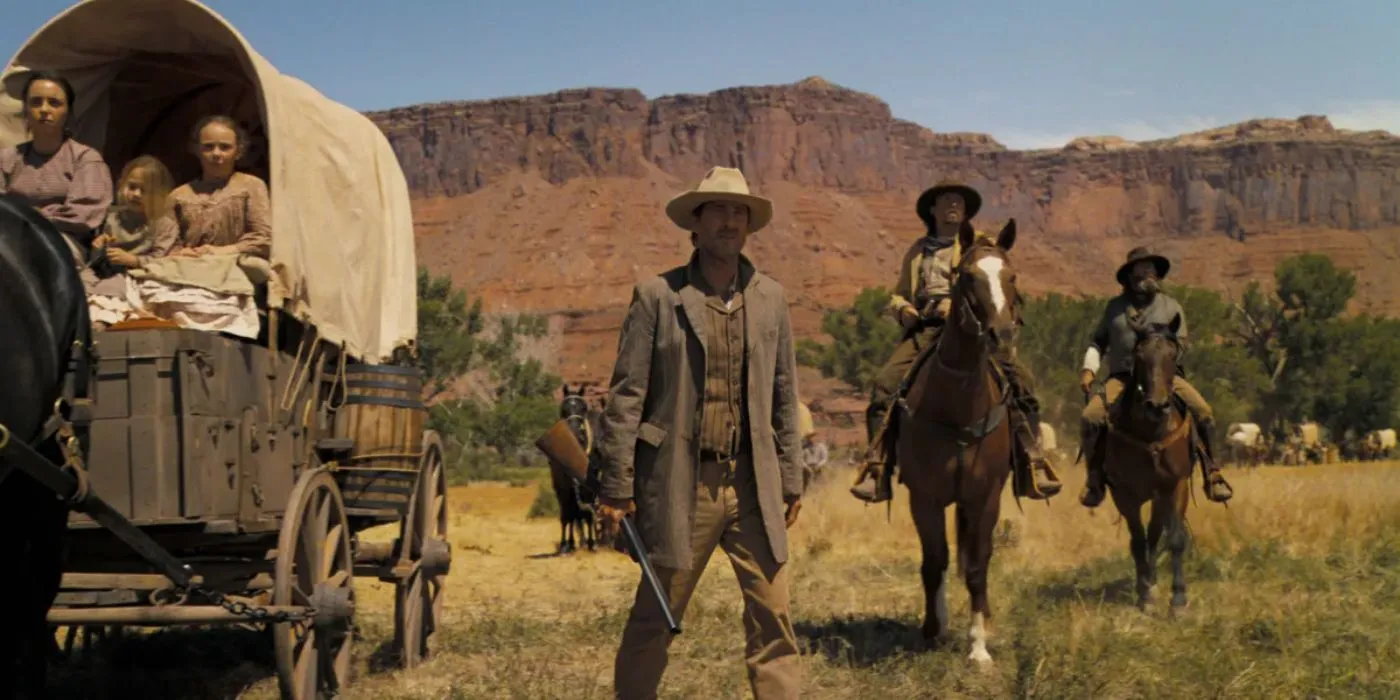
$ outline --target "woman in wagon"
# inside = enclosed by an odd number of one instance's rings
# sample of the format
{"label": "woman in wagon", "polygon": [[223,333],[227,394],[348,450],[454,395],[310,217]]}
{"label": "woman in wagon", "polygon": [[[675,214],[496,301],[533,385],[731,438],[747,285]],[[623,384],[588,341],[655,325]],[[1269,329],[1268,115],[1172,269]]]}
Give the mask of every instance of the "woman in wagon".
{"label": "woman in wagon", "polygon": [[101,327],[141,315],[134,308],[131,297],[136,292],[127,270],[146,268],[154,260],[168,255],[179,239],[179,228],[172,213],[171,200],[174,179],[167,167],[156,157],[144,155],[130,161],[123,169],[116,186],[117,202],[107,214],[102,231],[92,242],[99,259],[93,270],[102,278],[88,288],[90,317],[96,326]]}
{"label": "woman in wagon", "polygon": [[110,171],[98,150],[76,140],[67,125],[75,99],[74,89],[64,77],[34,70],[26,76],[18,96],[22,103],[24,119],[31,139],[13,147],[0,149],[0,194],[19,195],[62,232],[87,283],[95,282],[95,277],[85,265],[88,250],[95,230],[101,226],[114,197]]}
{"label": "woman in wagon", "polygon": [[201,164],[202,176],[172,191],[173,213],[179,228],[179,239],[167,257],[143,269],[138,287],[142,310],[176,322],[183,327],[222,332],[249,338],[258,337],[259,322],[252,283],[239,265],[239,258],[269,259],[271,246],[270,201],[267,183],[253,175],[235,170],[251,145],[246,131],[228,115],[213,115],[200,120],[192,131],[189,145]]}

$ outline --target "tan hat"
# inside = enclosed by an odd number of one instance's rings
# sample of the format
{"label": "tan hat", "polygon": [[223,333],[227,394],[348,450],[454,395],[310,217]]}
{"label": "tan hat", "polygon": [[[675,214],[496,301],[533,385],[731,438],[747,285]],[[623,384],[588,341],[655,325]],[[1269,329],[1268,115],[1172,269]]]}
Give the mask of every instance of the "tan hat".
{"label": "tan hat", "polygon": [[711,201],[731,201],[747,205],[750,213],[750,234],[763,228],[771,221],[773,209],[771,201],[750,193],[746,180],[740,170],[726,167],[713,167],[695,189],[683,193],[670,200],[666,206],[666,214],[678,227],[692,232],[699,223],[694,211],[702,204]]}
{"label": "tan hat", "polygon": [[810,436],[816,433],[813,417],[810,409],[806,403],[798,402],[798,416],[799,436],[805,438]]}

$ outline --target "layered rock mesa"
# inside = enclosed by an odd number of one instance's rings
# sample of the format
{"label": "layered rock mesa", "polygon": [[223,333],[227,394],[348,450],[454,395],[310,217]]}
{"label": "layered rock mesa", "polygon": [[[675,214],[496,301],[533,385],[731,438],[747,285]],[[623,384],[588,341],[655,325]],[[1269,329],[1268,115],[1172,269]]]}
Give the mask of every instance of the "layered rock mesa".
{"label": "layered rock mesa", "polygon": [[1016,259],[1026,291],[1113,292],[1112,270],[1131,246],[1151,242],[1174,259],[1173,277],[1233,292],[1251,279],[1268,280],[1278,259],[1303,251],[1322,251],[1360,274],[1359,309],[1400,313],[1400,138],[1387,133],[1336,130],[1324,116],[1257,120],[1164,140],[1132,143],[1112,136],[1081,138],[1061,148],[1014,152],[983,133],[940,133],[893,116],[887,104],[873,96],[811,78],[791,85],[731,88],[703,95],[672,95],[649,100],[637,90],[589,88],[536,96],[412,106],[372,113],[401,161],[415,199],[420,262],[436,272],[448,272],[495,308],[556,313],[566,318],[562,371],[571,379],[606,379],[622,311],[634,281],[686,259],[689,242],[661,213],[666,199],[697,181],[713,165],[741,167],[755,190],[776,200],[776,219],[751,241],[751,258],[790,288],[799,333],[816,334],[820,309],[846,304],[861,287],[892,283],[898,258],[921,231],[912,206],[919,191],[943,177],[964,179],[983,193],[982,228],[994,228],[1014,216],[1020,232]]}

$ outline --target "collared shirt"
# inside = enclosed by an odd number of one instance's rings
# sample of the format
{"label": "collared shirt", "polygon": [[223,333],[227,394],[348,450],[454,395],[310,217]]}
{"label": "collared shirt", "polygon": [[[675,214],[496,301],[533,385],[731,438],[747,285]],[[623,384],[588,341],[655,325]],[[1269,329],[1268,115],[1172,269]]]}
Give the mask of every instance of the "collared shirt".
{"label": "collared shirt", "polygon": [[[945,240],[925,235],[913,243],[902,259],[900,270],[887,310],[898,320],[903,308],[912,306],[915,310],[921,312],[932,302],[936,302],[948,296],[951,292],[955,271],[961,258],[961,246],[957,239]],[[990,235],[980,230],[975,230],[975,238],[980,239]]]}
{"label": "collared shirt", "polygon": [[954,262],[959,252],[956,240],[945,240],[926,236],[922,241],[924,245],[920,262],[919,288],[914,301],[916,308],[922,311],[930,303],[940,301],[951,293],[954,270]]}
{"label": "collared shirt", "polygon": [[720,294],[711,289],[700,271],[697,257],[688,268],[690,284],[706,295],[706,310],[703,330],[706,341],[706,355],[699,449],[722,455],[736,455],[745,447],[748,424],[746,412],[746,326],[744,297],[741,280],[736,277],[726,294]]}
{"label": "collared shirt", "polygon": [[1137,335],[1130,323],[1134,318],[1147,325],[1168,325],[1178,315],[1182,318],[1176,336],[1184,344],[1187,339],[1187,326],[1184,311],[1178,302],[1166,294],[1159,292],[1147,306],[1140,308],[1134,305],[1129,295],[1123,294],[1110,301],[1095,331],[1084,361],[1084,368],[1098,373],[1101,355],[1107,354],[1108,376],[1133,372],[1133,352],[1137,342]]}

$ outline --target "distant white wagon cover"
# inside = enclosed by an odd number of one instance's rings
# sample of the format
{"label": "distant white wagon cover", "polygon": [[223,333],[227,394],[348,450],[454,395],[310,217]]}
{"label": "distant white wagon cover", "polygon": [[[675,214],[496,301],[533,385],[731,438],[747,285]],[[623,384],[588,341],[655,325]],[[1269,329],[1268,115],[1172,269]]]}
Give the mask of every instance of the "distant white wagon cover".
{"label": "distant white wagon cover", "polygon": [[1397,445],[1397,434],[1395,429],[1383,429],[1371,431],[1367,436],[1366,440],[1368,445],[1374,449],[1387,450],[1394,449]]}
{"label": "distant white wagon cover", "polygon": [[1227,442],[1241,446],[1252,446],[1258,443],[1262,434],[1260,426],[1254,423],[1234,423],[1227,427]]}

